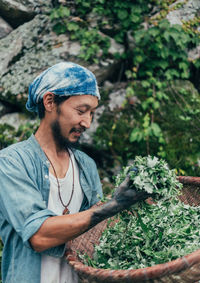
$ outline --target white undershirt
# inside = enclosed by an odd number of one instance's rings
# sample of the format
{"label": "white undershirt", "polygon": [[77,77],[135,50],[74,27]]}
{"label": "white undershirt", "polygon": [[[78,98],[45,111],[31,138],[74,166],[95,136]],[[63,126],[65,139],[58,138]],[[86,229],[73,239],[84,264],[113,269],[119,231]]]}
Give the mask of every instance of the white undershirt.
{"label": "white undershirt", "polygon": [[[77,274],[74,272],[65,259],[61,258],[57,258],[45,255],[42,255],[41,268],[41,283],[77,283],[78,279]],[[78,212],[80,208],[83,198],[83,193],[79,181],[79,170],[73,154],[70,150],[70,154],[74,167],[74,191],[73,196],[68,208],[71,214]],[[50,182],[50,190],[48,204],[48,208],[58,215],[62,215],[64,208],[60,201],[58,193],[58,187],[56,178],[50,172],[49,176]],[[60,186],[60,190],[62,199],[65,205],[67,204],[70,198],[72,190],[73,177],[73,173],[71,161],[70,162],[69,167],[65,177],[61,179],[58,179]]]}

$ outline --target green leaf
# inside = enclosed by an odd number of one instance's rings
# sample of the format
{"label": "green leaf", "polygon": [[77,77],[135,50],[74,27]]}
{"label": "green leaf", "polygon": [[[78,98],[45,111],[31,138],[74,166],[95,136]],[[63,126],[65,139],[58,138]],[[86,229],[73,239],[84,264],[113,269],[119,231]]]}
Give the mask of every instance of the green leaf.
{"label": "green leaf", "polygon": [[148,232],[148,228],[147,227],[142,220],[142,217],[141,219],[139,212],[137,216],[138,217],[138,221],[144,232],[147,233]]}
{"label": "green leaf", "polygon": [[[163,60],[161,60],[160,62],[159,60],[158,66],[160,66],[164,71],[169,65],[169,63],[167,61]],[[166,54],[163,56],[161,57],[165,58],[167,57]],[[163,54],[162,51],[161,54]]]}
{"label": "green leaf", "polygon": [[77,31],[79,29],[79,25],[77,23],[73,22],[68,22],[67,25],[67,29],[70,31]]}
{"label": "green leaf", "polygon": [[161,130],[158,124],[156,123],[152,123],[151,126],[153,132],[156,137],[159,137],[161,133]]}
{"label": "green leaf", "polygon": [[129,141],[130,139],[130,142],[138,141],[139,142],[142,138],[143,135],[142,134],[141,130],[139,128],[135,128],[131,133],[130,136]]}
{"label": "green leaf", "polygon": [[128,12],[125,10],[118,10],[118,14],[117,14],[119,19],[122,20],[126,19],[128,16]]}
{"label": "green leaf", "polygon": [[137,55],[135,58],[135,62],[137,63],[141,63],[143,61],[143,57],[141,55]]}
{"label": "green leaf", "polygon": [[148,81],[144,81],[143,79],[142,84],[142,86],[145,88],[149,88],[150,87],[150,83]]}
{"label": "green leaf", "polygon": [[166,29],[171,26],[170,25],[170,24],[168,20],[165,19],[163,20],[159,23],[159,26],[160,28],[165,30]]}
{"label": "green leaf", "polygon": [[57,34],[61,34],[65,33],[67,29],[65,25],[61,23],[58,23],[53,26],[53,31]]}
{"label": "green leaf", "polygon": [[69,17],[70,15],[70,9],[66,7],[61,6],[63,7],[60,9],[60,13],[61,17]]}
{"label": "green leaf", "polygon": [[159,29],[154,27],[155,28],[150,28],[149,30],[149,34],[153,36],[154,37],[160,34],[160,33]]}

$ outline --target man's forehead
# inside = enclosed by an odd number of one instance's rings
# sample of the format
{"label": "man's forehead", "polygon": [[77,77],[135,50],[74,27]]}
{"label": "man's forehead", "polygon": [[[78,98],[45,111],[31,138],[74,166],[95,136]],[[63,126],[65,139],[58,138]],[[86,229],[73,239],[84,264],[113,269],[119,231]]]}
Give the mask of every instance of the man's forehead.
{"label": "man's forehead", "polygon": [[68,101],[70,104],[74,104],[76,106],[83,107],[96,108],[98,105],[98,98],[92,95],[79,95],[75,96],[71,96],[68,100]]}

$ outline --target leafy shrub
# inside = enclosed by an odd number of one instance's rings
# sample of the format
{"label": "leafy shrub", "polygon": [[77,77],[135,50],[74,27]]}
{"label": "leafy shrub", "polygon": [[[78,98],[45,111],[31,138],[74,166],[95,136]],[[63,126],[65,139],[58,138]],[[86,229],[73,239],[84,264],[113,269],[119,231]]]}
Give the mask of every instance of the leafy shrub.
{"label": "leafy shrub", "polygon": [[19,142],[25,140],[30,137],[32,133],[34,133],[37,129],[39,125],[39,121],[34,121],[36,122],[27,122],[26,124],[22,125],[19,126],[17,130],[13,127],[5,123],[6,124],[0,124],[0,133],[1,131],[0,138],[0,149],[2,149],[14,143]]}

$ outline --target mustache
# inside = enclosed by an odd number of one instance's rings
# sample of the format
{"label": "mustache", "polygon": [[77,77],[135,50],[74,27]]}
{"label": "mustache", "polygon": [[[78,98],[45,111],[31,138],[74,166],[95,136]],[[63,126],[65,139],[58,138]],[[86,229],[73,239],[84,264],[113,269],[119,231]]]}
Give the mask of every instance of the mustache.
{"label": "mustache", "polygon": [[70,133],[75,132],[79,133],[83,133],[86,129],[86,128],[82,126],[83,127],[76,128],[72,128],[70,131]]}

